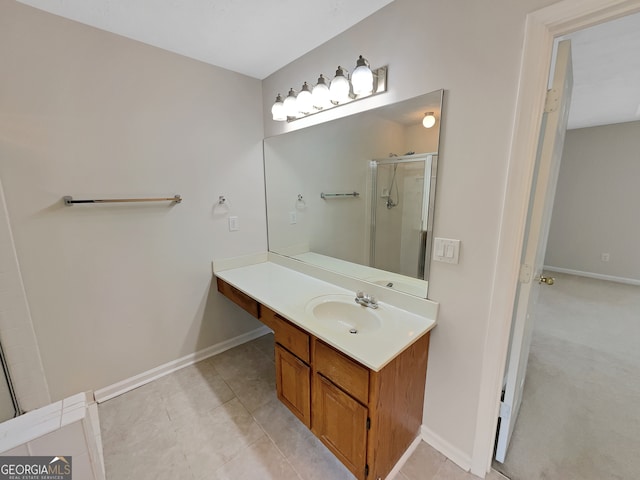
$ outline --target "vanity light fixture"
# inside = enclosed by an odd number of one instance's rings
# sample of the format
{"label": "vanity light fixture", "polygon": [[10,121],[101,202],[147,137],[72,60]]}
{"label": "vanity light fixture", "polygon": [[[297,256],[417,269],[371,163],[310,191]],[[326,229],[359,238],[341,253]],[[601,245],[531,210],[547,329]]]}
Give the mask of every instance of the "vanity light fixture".
{"label": "vanity light fixture", "polygon": [[312,92],[312,101],[314,109],[321,110],[332,106],[330,99],[330,95],[329,88],[324,77],[321,73]]}
{"label": "vanity light fixture", "polygon": [[424,117],[422,121],[423,126],[426,128],[431,128],[435,125],[436,121],[435,113],[433,112],[427,112]]}
{"label": "vanity light fixture", "polygon": [[312,94],[308,86],[307,82],[304,82],[300,92],[298,94],[296,100],[296,106],[298,112],[304,114],[308,114],[313,111],[313,107]]}
{"label": "vanity light fixture", "polygon": [[354,71],[352,75],[351,81],[353,88],[353,93],[358,96],[361,95],[368,95],[372,93],[373,89],[373,80],[374,82],[373,74],[369,66],[369,62],[360,55],[357,61],[356,69]]}
{"label": "vanity light fixture", "polygon": [[271,110],[273,121],[287,121],[287,115],[286,115],[282,97],[278,94],[274,103]]}
{"label": "vanity light fixture", "polygon": [[304,82],[301,90],[298,94],[291,88],[283,102],[282,97],[278,94],[272,108],[272,116],[274,121],[291,121],[357,100],[381,93],[386,92],[387,88],[387,66],[371,70],[367,60],[361,54],[356,62],[356,66],[350,78],[347,70],[338,65],[335,77],[329,82],[321,73],[315,86],[311,88],[308,83]]}
{"label": "vanity light fixture", "polygon": [[331,81],[329,89],[330,93],[330,100],[336,104],[346,103],[350,98],[350,94],[351,88],[349,80],[345,76],[344,69],[340,66],[338,66],[335,76]]}
{"label": "vanity light fixture", "polygon": [[296,99],[296,92],[291,87],[288,94],[283,103],[284,109],[286,116],[294,118],[298,116],[298,111]]}

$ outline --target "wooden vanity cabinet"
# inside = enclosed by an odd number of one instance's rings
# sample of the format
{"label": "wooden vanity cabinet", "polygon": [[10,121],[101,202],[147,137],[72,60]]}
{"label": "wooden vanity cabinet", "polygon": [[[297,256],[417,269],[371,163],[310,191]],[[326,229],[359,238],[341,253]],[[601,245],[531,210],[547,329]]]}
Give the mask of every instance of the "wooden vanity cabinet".
{"label": "wooden vanity cabinet", "polygon": [[[379,371],[373,371],[293,324],[263,305],[258,304],[259,319],[274,331],[275,340],[276,386],[278,397],[334,454],[359,480],[385,478],[406,450],[418,436],[422,420],[429,340],[428,332],[400,353]],[[218,290],[225,295],[233,290],[219,287],[222,281],[218,278]],[[241,296],[242,302],[238,305],[253,305]]]}
{"label": "wooden vanity cabinet", "polygon": [[217,290],[232,301],[258,319],[260,315],[260,304],[253,298],[224,281],[217,277]]}
{"label": "wooden vanity cabinet", "polygon": [[273,330],[276,344],[275,349],[276,381],[277,396],[307,427],[311,429],[311,398],[310,393],[311,369],[309,365],[310,361],[310,338],[309,334],[289,322],[268,308],[262,306],[260,320]]}
{"label": "wooden vanity cabinet", "polygon": [[313,393],[312,412],[312,431],[357,478],[365,478],[367,471],[367,450],[366,452],[369,415],[368,408],[349,395],[321,374],[314,373],[312,388]]}
{"label": "wooden vanity cabinet", "polygon": [[371,370],[316,338],[312,337],[312,430],[359,480],[385,478],[406,450],[418,435],[422,421],[429,339],[429,332],[417,340],[379,371]]}
{"label": "wooden vanity cabinet", "polygon": [[277,395],[280,401],[286,405],[292,413],[298,417],[308,428],[311,428],[311,411],[310,388],[311,371],[309,366],[300,359],[285,349],[281,345],[276,344],[275,349],[276,383]]}
{"label": "wooden vanity cabinet", "polygon": [[370,422],[368,405],[369,391],[369,369],[361,365],[318,339],[312,338],[313,363],[312,388],[312,431],[357,478],[364,478],[367,473],[367,439]]}

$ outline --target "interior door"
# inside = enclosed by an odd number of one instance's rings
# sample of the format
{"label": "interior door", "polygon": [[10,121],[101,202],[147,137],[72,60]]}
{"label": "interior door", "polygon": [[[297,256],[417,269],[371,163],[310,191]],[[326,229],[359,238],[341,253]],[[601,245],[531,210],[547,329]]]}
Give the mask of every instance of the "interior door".
{"label": "interior door", "polygon": [[500,422],[496,452],[496,460],[504,462],[509,442],[514,428],[521,402],[534,323],[532,312],[537,300],[540,286],[547,284],[542,271],[554,198],[567,124],[573,78],[570,40],[559,41],[553,73],[552,88],[548,91],[543,119],[529,206],[522,257],[520,278],[514,307],[511,337],[503,398],[500,411]]}

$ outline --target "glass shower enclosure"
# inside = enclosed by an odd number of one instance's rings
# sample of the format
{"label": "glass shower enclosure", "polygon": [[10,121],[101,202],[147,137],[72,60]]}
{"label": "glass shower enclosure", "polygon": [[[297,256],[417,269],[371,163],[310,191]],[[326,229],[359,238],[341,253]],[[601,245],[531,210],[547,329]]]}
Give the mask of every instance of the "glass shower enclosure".
{"label": "glass shower enclosure", "polygon": [[1,344],[0,345],[0,370],[2,371],[0,374],[0,423],[19,415],[20,411],[13,388],[5,356]]}
{"label": "glass shower enclosure", "polygon": [[371,175],[371,210],[369,258],[369,266],[419,279],[428,279],[429,254],[432,240],[431,235],[437,164],[437,153],[426,153],[393,157],[370,161]]}

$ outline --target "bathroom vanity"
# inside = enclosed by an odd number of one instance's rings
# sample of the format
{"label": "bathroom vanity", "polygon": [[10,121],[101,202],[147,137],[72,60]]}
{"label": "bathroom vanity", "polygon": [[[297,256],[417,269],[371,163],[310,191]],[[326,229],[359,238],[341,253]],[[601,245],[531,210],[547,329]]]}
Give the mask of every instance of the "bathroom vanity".
{"label": "bathroom vanity", "polygon": [[437,304],[430,318],[382,302],[374,309],[355,304],[355,293],[269,261],[216,272],[218,291],[273,330],[275,338],[276,387],[278,397],[336,456],[358,479],[384,479],[419,434],[422,418],[430,330],[434,327]]}

